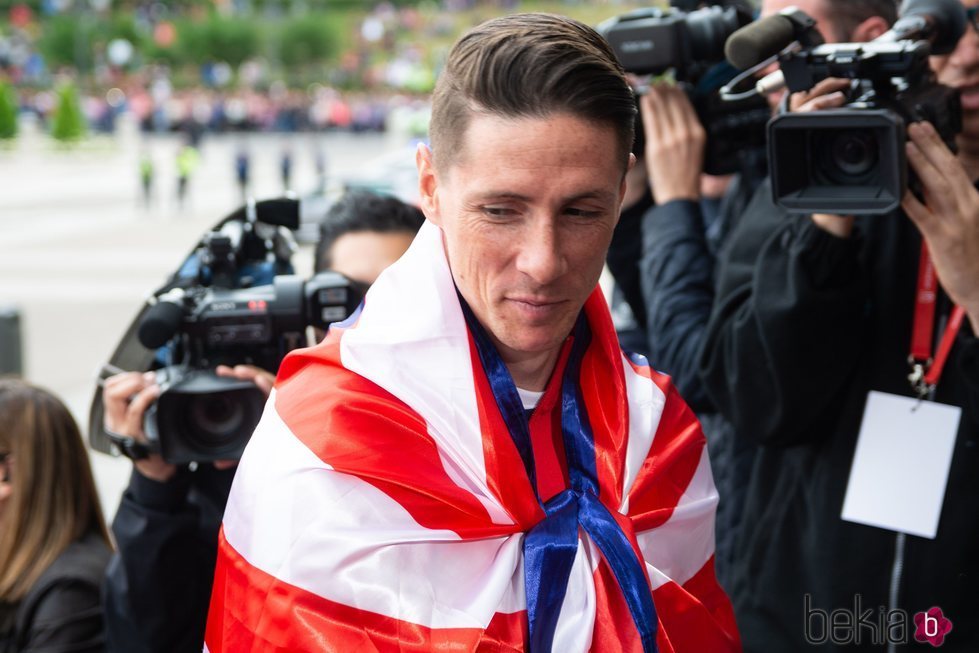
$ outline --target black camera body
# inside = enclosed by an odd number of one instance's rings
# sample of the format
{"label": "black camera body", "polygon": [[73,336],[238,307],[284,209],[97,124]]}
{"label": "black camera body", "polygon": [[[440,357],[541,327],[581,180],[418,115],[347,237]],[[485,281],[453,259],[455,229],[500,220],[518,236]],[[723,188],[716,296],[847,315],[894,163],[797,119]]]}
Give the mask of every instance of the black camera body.
{"label": "black camera body", "polygon": [[[728,174],[757,166],[759,159],[764,157],[765,127],[770,117],[770,110],[763,98],[754,97],[736,101],[721,101],[719,90],[739,72],[725,61],[724,45],[730,35],[753,20],[751,12],[740,5],[718,6],[714,5],[688,12],[678,9],[645,8],[602,22],[598,29],[610,44],[620,63],[627,72],[639,75],[658,74],[673,70],[677,81],[683,84],[707,136],[704,155],[705,173],[717,175]],[[637,128],[641,129],[641,121],[637,121]]]}
{"label": "black camera body", "polygon": [[170,463],[239,458],[261,415],[265,395],[251,382],[214,375],[216,365],[250,364],[274,372],[287,352],[306,345],[307,326],[325,330],[332,323],[341,321],[354,311],[363,293],[337,272],[323,272],[306,281],[295,275],[275,275],[270,285],[231,289],[197,285],[175,288],[161,295],[143,317],[138,334],[141,342],[150,348],[160,347],[171,364],[156,370],[162,394],[145,415],[144,430],[152,446]]}
{"label": "black camera body", "polygon": [[885,214],[898,208],[907,187],[915,188],[916,181],[910,177],[905,154],[906,125],[923,119],[931,122],[948,146],[954,149],[954,137],[961,129],[961,108],[958,91],[938,83],[927,62],[932,49],[927,41],[901,40],[890,42],[827,44],[780,55],[781,69],[790,92],[805,91],[827,77],[853,79],[848,103],[843,108],[807,113],[783,113],[772,120],[768,129],[769,155],[774,201],[791,212],[855,215]]}

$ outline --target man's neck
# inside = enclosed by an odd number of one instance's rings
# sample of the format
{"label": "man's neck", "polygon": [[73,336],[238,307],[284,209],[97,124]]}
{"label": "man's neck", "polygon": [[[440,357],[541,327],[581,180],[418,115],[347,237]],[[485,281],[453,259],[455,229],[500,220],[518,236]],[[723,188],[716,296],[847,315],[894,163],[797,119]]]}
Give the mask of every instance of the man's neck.
{"label": "man's neck", "polygon": [[497,347],[501,357],[517,387],[525,390],[537,392],[544,391],[553,372],[560,354],[560,346],[549,351],[529,353],[511,350],[497,342]]}

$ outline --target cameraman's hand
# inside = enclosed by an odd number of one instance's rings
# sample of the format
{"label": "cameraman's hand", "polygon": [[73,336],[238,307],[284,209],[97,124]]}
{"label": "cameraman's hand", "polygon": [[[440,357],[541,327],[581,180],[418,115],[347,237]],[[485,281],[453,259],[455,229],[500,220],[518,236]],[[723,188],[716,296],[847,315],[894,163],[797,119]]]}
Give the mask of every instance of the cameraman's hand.
{"label": "cameraman's hand", "polygon": [[789,112],[807,112],[842,107],[846,99],[844,92],[850,85],[850,80],[839,78],[827,78],[815,84],[810,90],[791,94],[789,100]]}
{"label": "cameraman's hand", "polygon": [[979,195],[963,166],[946,146],[932,125],[926,121],[909,125],[908,132],[910,139],[906,147],[909,163],[921,181],[925,203],[920,201],[908,190],[901,204],[907,214],[915,223],[927,243],[939,281],[952,300],[964,308],[969,316],[974,332],[979,333]]}
{"label": "cameraman's hand", "polygon": [[219,365],[216,369],[216,375],[243,380],[251,381],[268,397],[272,390],[275,380],[275,375],[261,368],[251,365],[237,365],[232,367],[225,365]]}
{"label": "cameraman's hand", "polygon": [[[143,443],[148,442],[143,429],[143,422],[145,411],[159,396],[160,388],[156,383],[154,373],[125,372],[106,378],[103,388],[104,425],[107,430],[119,435],[133,438]],[[151,454],[148,458],[134,461],[134,465],[143,476],[159,482],[168,482],[176,472],[176,466],[166,463],[159,454]]]}
{"label": "cameraman's hand", "polygon": [[679,199],[698,200],[700,195],[700,181],[702,172],[706,134],[685,92],[676,86],[659,83],[651,86],[648,92],[640,98],[640,108],[646,139],[645,155],[649,181],[655,201],[660,204]]}
{"label": "cameraman's hand", "polygon": [[[809,112],[841,107],[845,102],[846,98],[844,92],[850,86],[850,80],[837,78],[828,78],[819,82],[810,90],[792,94],[789,99],[789,108],[791,112]],[[853,216],[843,216],[831,214],[812,214],[812,220],[818,227],[840,238],[848,238],[852,233],[854,221]]]}

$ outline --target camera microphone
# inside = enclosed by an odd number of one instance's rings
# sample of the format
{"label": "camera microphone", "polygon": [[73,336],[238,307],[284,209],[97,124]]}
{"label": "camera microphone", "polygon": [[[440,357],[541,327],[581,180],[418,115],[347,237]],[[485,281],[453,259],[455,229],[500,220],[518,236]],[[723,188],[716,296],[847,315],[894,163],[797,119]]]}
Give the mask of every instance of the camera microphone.
{"label": "camera microphone", "polygon": [[161,297],[157,302],[149,307],[141,318],[137,333],[140,344],[149,349],[154,350],[166,344],[178,331],[181,325],[184,311],[180,304]]}
{"label": "camera microphone", "polygon": [[256,203],[256,212],[258,220],[267,224],[285,227],[293,231],[298,229],[300,225],[300,201],[292,198],[281,198],[277,199],[265,200]]}
{"label": "camera microphone", "polygon": [[300,228],[300,200],[287,197],[265,200],[254,202],[250,201],[248,205],[242,207],[230,214],[224,219],[223,223],[248,221],[250,206],[254,211],[254,219],[265,224],[276,226],[281,226],[294,231]]}
{"label": "camera microphone", "polygon": [[796,8],[790,8],[778,13],[756,21],[734,32],[725,43],[725,55],[729,63],[740,70],[746,70],[776,55],[795,41],[805,38],[812,44],[812,38],[806,36],[811,32],[818,34],[815,30],[815,20]]}
{"label": "camera microphone", "polygon": [[904,0],[899,12],[900,17],[890,30],[877,38],[875,42],[894,42],[902,40],[928,40],[931,44],[931,53],[940,55],[952,52],[965,31],[967,19],[964,7],[958,0]]}

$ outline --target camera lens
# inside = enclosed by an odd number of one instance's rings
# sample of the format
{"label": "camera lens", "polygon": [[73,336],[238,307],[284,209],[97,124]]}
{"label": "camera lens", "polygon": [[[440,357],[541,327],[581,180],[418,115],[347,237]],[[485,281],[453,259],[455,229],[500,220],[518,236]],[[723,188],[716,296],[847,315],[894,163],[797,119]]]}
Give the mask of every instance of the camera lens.
{"label": "camera lens", "polygon": [[249,392],[235,391],[226,391],[188,396],[182,410],[183,433],[187,443],[202,454],[216,456],[239,446],[248,439],[261,414],[262,402]]}
{"label": "camera lens", "polygon": [[197,438],[202,444],[219,445],[224,443],[239,430],[244,421],[246,411],[239,401],[235,401],[236,397],[230,394],[212,394],[195,397],[188,404],[188,419],[195,427]]}
{"label": "camera lens", "polygon": [[[879,154],[879,145],[873,132],[850,129],[832,133],[823,144],[819,142],[814,143],[817,153],[817,169],[821,182],[830,185],[858,185],[865,184],[878,168]],[[813,132],[813,138],[817,138],[825,133]]]}

